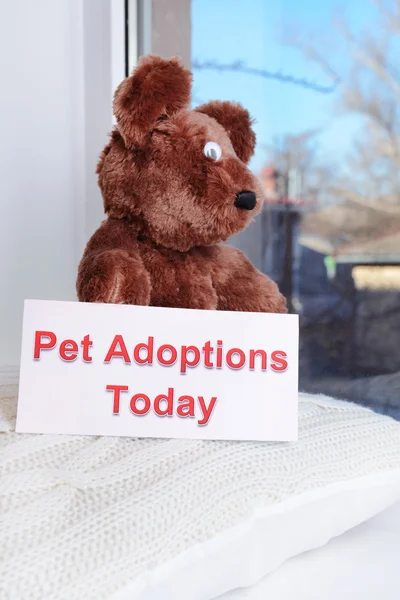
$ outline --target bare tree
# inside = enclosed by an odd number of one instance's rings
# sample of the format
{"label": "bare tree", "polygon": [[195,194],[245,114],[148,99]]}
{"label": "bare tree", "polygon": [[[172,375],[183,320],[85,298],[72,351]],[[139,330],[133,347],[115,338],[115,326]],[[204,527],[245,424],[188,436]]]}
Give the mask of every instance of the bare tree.
{"label": "bare tree", "polygon": [[352,115],[358,117],[363,127],[353,145],[353,150],[348,159],[348,167],[343,175],[338,177],[331,188],[331,194],[343,200],[377,212],[392,215],[394,219],[400,219],[400,0],[372,0],[376,11],[376,18],[373,29],[366,33],[354,34],[343,16],[336,24],[335,30],[337,38],[345,49],[350,67],[343,73],[333,62],[334,51],[326,52],[327,41],[318,44],[312,36],[308,36],[306,41],[298,38],[290,42],[302,50],[310,60],[314,61],[327,73],[340,82],[339,89],[339,110],[342,115]]}
{"label": "bare tree", "polygon": [[331,193],[330,185],[333,180],[333,172],[330,166],[322,163],[318,158],[318,148],[317,139],[319,130],[310,130],[299,134],[285,135],[274,139],[271,145],[266,147],[267,157],[267,162],[281,173],[288,180],[292,172],[296,173],[301,182],[298,187],[297,192],[308,205],[320,208],[334,202],[335,198]]}

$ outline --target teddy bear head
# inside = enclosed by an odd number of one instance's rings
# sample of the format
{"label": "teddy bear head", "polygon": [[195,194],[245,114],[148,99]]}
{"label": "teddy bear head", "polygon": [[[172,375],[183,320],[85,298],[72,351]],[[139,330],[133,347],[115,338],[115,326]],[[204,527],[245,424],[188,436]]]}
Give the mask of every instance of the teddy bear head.
{"label": "teddy bear head", "polygon": [[122,82],[115,92],[114,109],[117,125],[101,155],[97,169],[105,210],[110,217],[135,221],[143,236],[162,246],[180,251],[186,251],[194,247],[215,244],[244,229],[261,207],[263,194],[260,184],[247,165],[254,151],[255,137],[248,112],[237,103],[212,101],[193,110],[189,110],[192,75],[177,58],[167,60],[153,55],[141,59],[133,74]]}

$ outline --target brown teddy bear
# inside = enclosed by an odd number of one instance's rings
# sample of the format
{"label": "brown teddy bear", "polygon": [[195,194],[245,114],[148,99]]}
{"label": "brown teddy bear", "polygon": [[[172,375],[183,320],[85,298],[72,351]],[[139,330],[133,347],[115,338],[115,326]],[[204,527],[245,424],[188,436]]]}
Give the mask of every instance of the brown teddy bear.
{"label": "brown teddy bear", "polygon": [[248,112],[237,103],[213,101],[189,111],[192,76],[177,58],[166,60],[152,55],[141,59],[134,73],[122,82],[115,93],[114,111],[118,125],[101,155],[97,168],[99,183],[108,217],[89,240],[79,267],[77,289],[79,301],[238,311],[286,312],[286,304],[275,283],[255,269],[240,251],[220,243],[245,228],[262,206],[263,192],[259,182],[246,166],[254,151],[255,137]]}

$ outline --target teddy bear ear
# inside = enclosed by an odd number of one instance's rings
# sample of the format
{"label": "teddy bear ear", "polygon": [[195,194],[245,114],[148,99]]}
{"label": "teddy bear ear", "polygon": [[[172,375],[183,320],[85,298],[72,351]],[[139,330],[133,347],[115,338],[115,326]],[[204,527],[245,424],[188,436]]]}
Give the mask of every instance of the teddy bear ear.
{"label": "teddy bear ear", "polygon": [[192,74],[183,65],[179,58],[164,59],[157,56],[148,55],[141,58],[132,75],[124,80],[117,89],[114,96],[114,112],[118,125],[119,130],[127,146],[144,146],[157,120],[161,117],[167,117],[179,110],[189,106],[190,100]]}
{"label": "teddy bear ear", "polygon": [[236,154],[244,163],[248,163],[254,152],[256,140],[256,136],[252,128],[253,122],[247,110],[242,107],[239,103],[234,103],[227,101],[212,101],[208,103],[200,106],[195,109],[196,111],[207,115],[213,118],[227,131]]}

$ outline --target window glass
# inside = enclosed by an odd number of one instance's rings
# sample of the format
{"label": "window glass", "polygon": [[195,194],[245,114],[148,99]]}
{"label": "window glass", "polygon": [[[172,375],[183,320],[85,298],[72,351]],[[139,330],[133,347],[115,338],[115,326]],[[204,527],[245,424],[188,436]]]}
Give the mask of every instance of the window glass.
{"label": "window glass", "polygon": [[393,0],[374,2],[354,0],[338,11],[336,1],[258,0],[192,0],[192,64],[194,75],[193,104],[199,104],[214,98],[241,102],[255,119],[257,149],[250,165],[263,181],[266,199],[262,213],[248,229],[232,239],[230,243],[243,249],[256,266],[277,281],[286,297],[291,311],[300,313],[300,386],[305,390],[330,394],[367,405],[400,419],[400,2]]}

